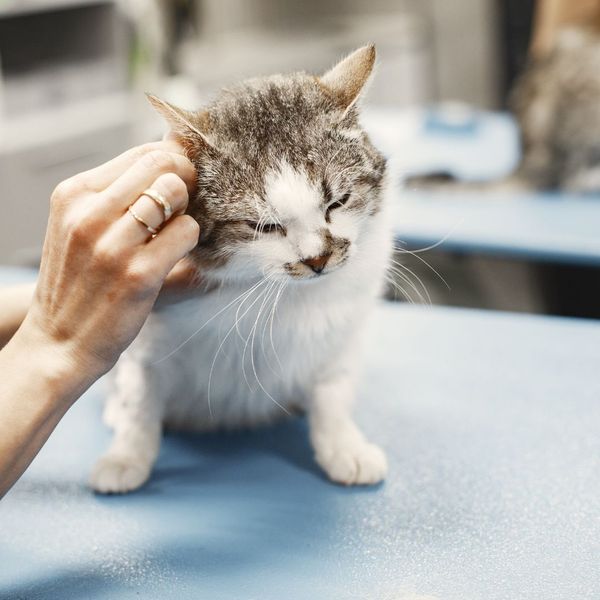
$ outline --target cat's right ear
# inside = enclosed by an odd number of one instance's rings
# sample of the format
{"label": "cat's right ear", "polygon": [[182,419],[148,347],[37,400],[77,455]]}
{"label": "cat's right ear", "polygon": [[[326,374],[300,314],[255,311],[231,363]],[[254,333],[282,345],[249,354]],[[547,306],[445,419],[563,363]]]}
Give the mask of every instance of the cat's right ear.
{"label": "cat's right ear", "polygon": [[320,83],[334,99],[336,103],[346,114],[356,102],[367,83],[372,73],[376,57],[375,45],[371,44],[356,50],[342,60],[318,79]]}
{"label": "cat's right ear", "polygon": [[205,121],[206,117],[202,112],[194,113],[184,110],[157,97],[149,93],[146,93],[148,100],[157,111],[167,121],[172,133],[175,137],[184,147],[191,158],[203,150],[214,149],[202,130],[205,126]]}

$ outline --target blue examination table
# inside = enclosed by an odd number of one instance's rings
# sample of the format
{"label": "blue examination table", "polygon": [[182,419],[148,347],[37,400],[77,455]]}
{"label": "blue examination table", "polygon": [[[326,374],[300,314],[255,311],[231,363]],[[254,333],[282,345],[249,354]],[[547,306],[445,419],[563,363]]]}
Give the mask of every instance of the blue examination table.
{"label": "blue examination table", "polygon": [[[600,590],[600,323],[454,309],[412,307],[404,304],[381,304],[372,321],[356,415],[367,433],[387,450],[391,471],[386,483],[372,488],[344,488],[327,482],[312,459],[304,419],[298,418],[270,429],[225,435],[167,435],[152,480],[139,492],[124,496],[94,496],[85,483],[92,464],[109,442],[109,433],[99,421],[105,387],[101,380],[72,408],[25,475],[0,503],[0,599],[123,599],[292,600],[598,600]],[[15,280],[19,273],[5,270],[3,281]]]}

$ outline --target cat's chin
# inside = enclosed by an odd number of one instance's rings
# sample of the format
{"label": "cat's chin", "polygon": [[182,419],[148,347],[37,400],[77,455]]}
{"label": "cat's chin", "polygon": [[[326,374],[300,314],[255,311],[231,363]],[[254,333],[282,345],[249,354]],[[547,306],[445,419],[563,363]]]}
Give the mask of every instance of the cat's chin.
{"label": "cat's chin", "polygon": [[276,283],[284,285],[294,284],[301,285],[314,285],[322,281],[329,279],[329,273],[318,274],[299,277],[287,274],[283,274],[268,278],[258,275],[255,277],[237,277],[215,278],[213,288],[225,285],[232,285],[250,288],[259,285],[264,282],[270,281]]}
{"label": "cat's chin", "polygon": [[318,274],[315,274],[303,276],[298,276],[286,275],[286,281],[296,283],[300,285],[312,285],[328,280],[334,273],[338,272],[338,268],[329,271]]}

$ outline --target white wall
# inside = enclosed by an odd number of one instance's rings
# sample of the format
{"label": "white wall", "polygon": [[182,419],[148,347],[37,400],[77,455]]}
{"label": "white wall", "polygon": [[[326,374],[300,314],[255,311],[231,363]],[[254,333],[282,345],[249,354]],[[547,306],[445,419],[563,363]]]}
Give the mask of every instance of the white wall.
{"label": "white wall", "polygon": [[498,93],[500,71],[498,45],[500,26],[494,0],[430,0],[433,31],[437,94],[440,99],[458,99],[486,108],[497,108],[499,104]]}

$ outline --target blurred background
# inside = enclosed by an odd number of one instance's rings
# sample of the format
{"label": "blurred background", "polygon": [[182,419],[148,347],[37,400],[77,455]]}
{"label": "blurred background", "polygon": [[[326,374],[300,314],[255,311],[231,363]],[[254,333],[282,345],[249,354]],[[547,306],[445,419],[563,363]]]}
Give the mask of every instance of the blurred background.
{"label": "blurred background", "polygon": [[[142,91],[150,91],[185,108],[197,108],[220,87],[249,76],[299,70],[321,73],[347,52],[369,41],[378,44],[378,72],[365,100],[364,125],[390,160],[394,198],[394,227],[397,249],[388,296],[396,300],[597,318],[600,311],[600,118],[579,108],[579,101],[600,105],[600,51],[595,38],[599,11],[597,0],[189,0],[0,0],[0,265],[35,265],[39,259],[51,192],[60,180],[103,162],[132,145],[161,137],[165,126],[147,105]],[[585,132],[589,149],[583,186],[570,185],[573,179],[554,177],[551,184],[521,176],[527,152],[535,146],[534,158],[551,153],[557,161],[544,168],[554,174],[571,160],[571,149]],[[572,122],[572,115],[581,117],[565,134],[554,125]]]}

